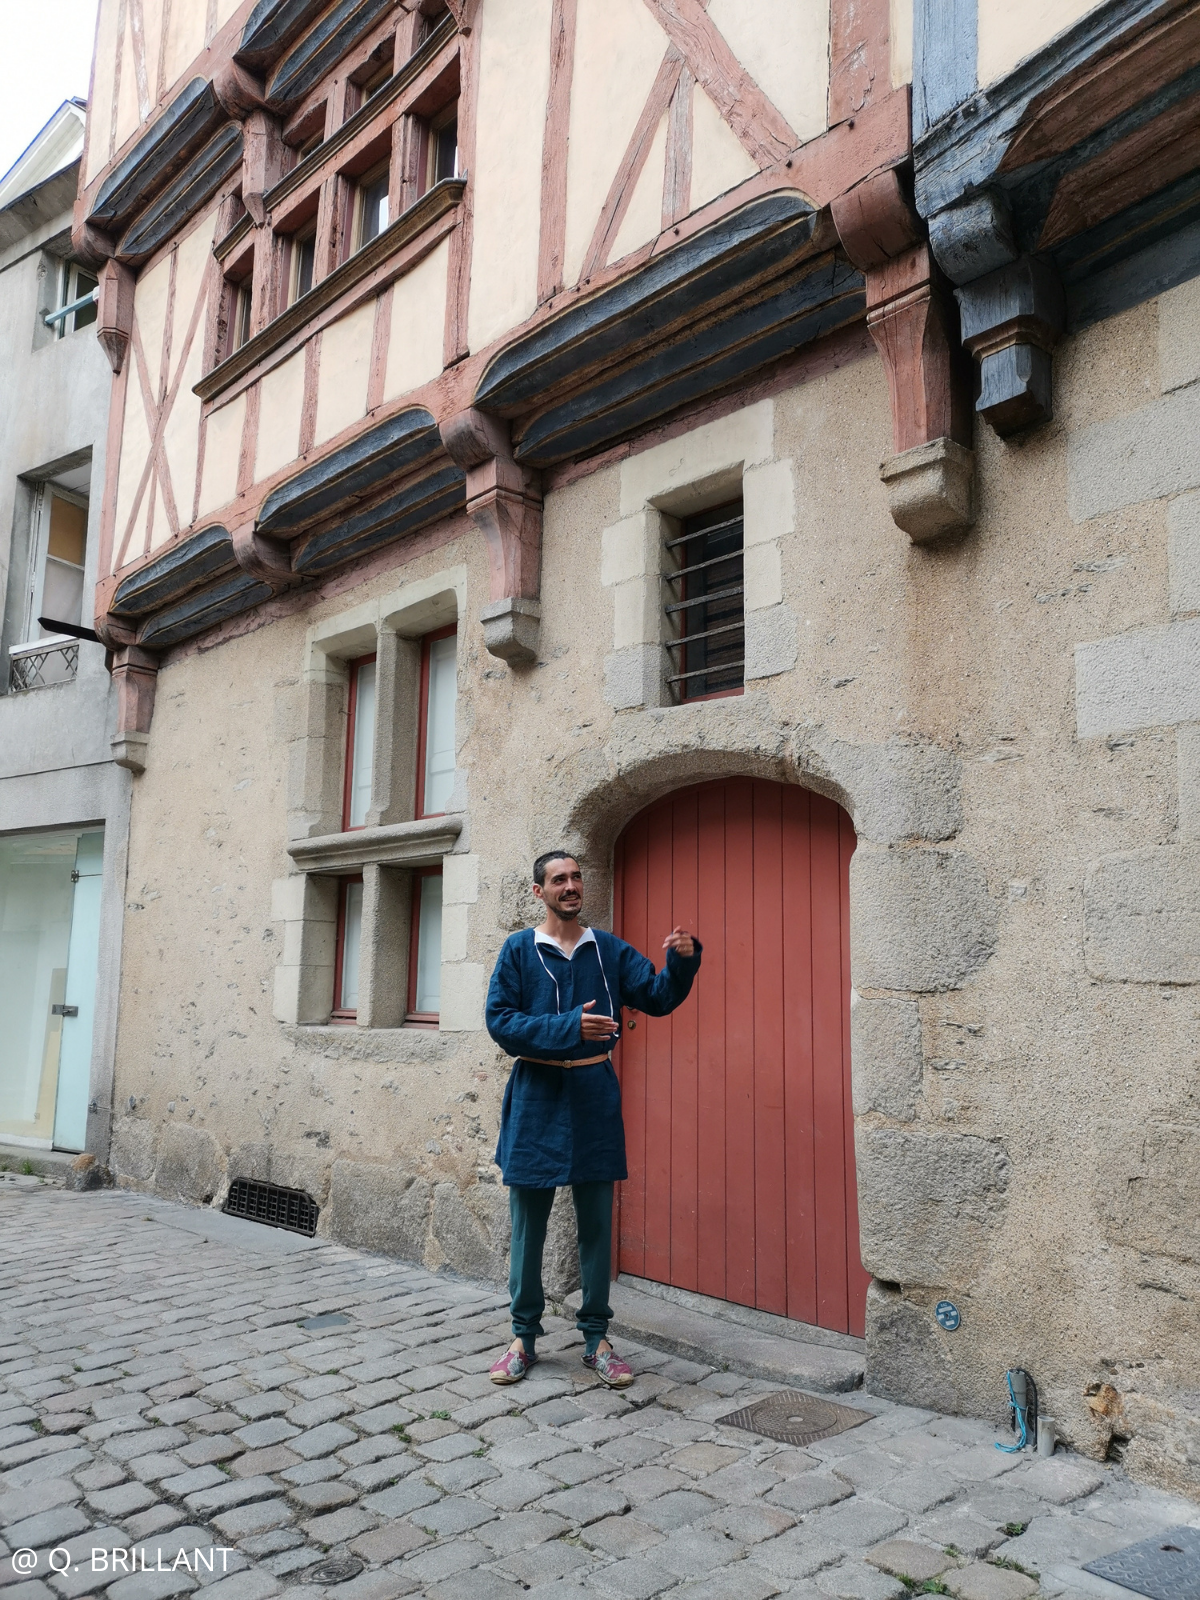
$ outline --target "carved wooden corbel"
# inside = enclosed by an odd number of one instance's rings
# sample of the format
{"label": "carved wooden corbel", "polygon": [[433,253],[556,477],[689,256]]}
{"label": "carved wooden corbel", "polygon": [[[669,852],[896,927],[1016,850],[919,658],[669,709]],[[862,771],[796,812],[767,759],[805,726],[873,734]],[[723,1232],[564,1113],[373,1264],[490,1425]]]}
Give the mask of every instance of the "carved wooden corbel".
{"label": "carved wooden corbel", "polygon": [[220,105],[233,120],[243,122],[263,104],[265,91],[262,81],[231,60],[219,67],[212,81],[213,93]]}
{"label": "carved wooden corbel", "polygon": [[292,570],[291,547],[287,542],[258,532],[252,521],[230,530],[235,560],[242,569],[277,590],[295,587],[303,581],[302,576]]}
{"label": "carved wooden corbel", "polygon": [[893,423],[894,454],[880,466],[894,521],[917,543],[964,531],[974,520],[974,475],[968,369],[959,344],[956,305],[931,255],[921,226],[894,168],[869,177],[832,203],[832,215],[845,251],[866,278],[868,327],[883,360],[888,379]]}
{"label": "carved wooden corbel", "polygon": [[127,266],[110,258],[99,270],[99,294],[97,324],[97,337],[108,358],[114,374],[120,374],[126,357],[133,328],[135,275]]}
{"label": "carved wooden corbel", "polygon": [[71,237],[72,256],[84,265],[96,270],[115,254],[116,242],[107,234],[94,227],[87,220],[79,220],[72,226]]}
{"label": "carved wooden corbel", "polygon": [[158,655],[134,645],[113,650],[109,669],[117,688],[118,726],[111,745],[114,762],[138,774],[145,770],[149,733],[153,711],[159,660]]}
{"label": "carved wooden corbel", "polygon": [[512,664],[536,661],[540,623],[540,583],[542,520],[542,497],[538,474],[514,461],[507,423],[472,408],[462,411],[440,427],[447,454],[466,472],[466,509],[472,521],[486,539],[491,577],[491,601],[481,614],[488,652]]}
{"label": "carved wooden corbel", "polygon": [[267,219],[263,196],[283,176],[285,151],[279,119],[262,109],[254,109],[246,116],[243,131],[243,163],[242,200],[257,227],[262,227]]}

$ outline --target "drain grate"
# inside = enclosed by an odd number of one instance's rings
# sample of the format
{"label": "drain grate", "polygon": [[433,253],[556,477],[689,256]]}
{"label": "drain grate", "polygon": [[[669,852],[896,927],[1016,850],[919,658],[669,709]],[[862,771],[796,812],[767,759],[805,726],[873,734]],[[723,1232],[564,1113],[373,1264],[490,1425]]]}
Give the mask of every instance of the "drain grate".
{"label": "drain grate", "polygon": [[1087,1564],[1082,1570],[1156,1600],[1194,1600],[1200,1593],[1200,1529],[1184,1525],[1173,1528]]}
{"label": "drain grate", "polygon": [[346,1582],[358,1576],[364,1569],[364,1562],[352,1556],[343,1556],[332,1557],[308,1569],[303,1575],[301,1581],[307,1584],[331,1586]]}
{"label": "drain grate", "polygon": [[227,1214],[310,1236],[315,1234],[319,1211],[315,1202],[305,1192],[255,1180],[240,1178],[231,1183],[223,1211]]}
{"label": "drain grate", "polygon": [[719,1425],[737,1428],[795,1446],[804,1446],[845,1431],[872,1419],[873,1413],[840,1405],[797,1391],[784,1390],[764,1397],[750,1405],[717,1419]]}

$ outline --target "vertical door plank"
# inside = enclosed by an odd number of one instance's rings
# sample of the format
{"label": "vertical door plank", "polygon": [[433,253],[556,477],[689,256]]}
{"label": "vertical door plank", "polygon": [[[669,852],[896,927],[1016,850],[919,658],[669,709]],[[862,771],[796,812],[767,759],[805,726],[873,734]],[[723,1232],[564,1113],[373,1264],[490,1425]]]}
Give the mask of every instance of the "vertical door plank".
{"label": "vertical door plank", "polygon": [[[619,1261],[622,1271],[644,1277],[645,1238],[646,1031],[640,1029],[624,1035],[620,1048],[621,1066],[620,1070],[629,1177],[622,1186],[619,1217],[620,1227]],[[622,842],[622,897],[618,930],[622,938],[636,944],[644,932],[646,889],[646,827],[644,817],[637,817],[626,830]]]}
{"label": "vertical door plank", "polygon": [[726,1217],[727,1201],[725,1115],[726,1103],[726,970],[727,955],[726,914],[727,875],[725,861],[725,785],[707,784],[698,789],[697,822],[698,894],[697,930],[704,946],[700,973],[694,991],[698,1023],[697,1153],[698,1292],[718,1298],[726,1297]]}
{"label": "vertical door plank", "polygon": [[[646,1227],[645,1276],[657,1281],[670,1282],[671,1228],[671,1129],[674,1111],[674,1092],[670,1019],[647,1018],[638,1027],[646,1036],[646,1137],[645,1141]],[[661,924],[671,905],[672,863],[672,818],[670,806],[659,803],[647,815],[647,875],[646,918],[639,947],[644,952],[651,948],[656,938],[654,930]]]}
{"label": "vertical door plank", "polygon": [[783,1012],[782,785],[757,781],[753,788],[754,1060],[753,1064],[756,1307],[786,1316],[786,1203],[784,1133]]}
{"label": "vertical door plank", "polygon": [[[671,1015],[669,1051],[672,1089],[671,1144],[671,1283],[695,1292],[697,1285],[698,1128],[697,1041],[697,1008],[694,993]],[[676,924],[696,930],[698,890],[697,837],[698,790],[691,788],[678,793],[671,803],[672,831],[671,899],[662,908],[658,923],[651,926],[646,954],[660,968],[667,958],[661,942]]]}
{"label": "vertical door plank", "polygon": [[788,1316],[811,1324],[817,1321],[816,1270],[816,1206],[814,1160],[814,1061],[813,1056],[812,915],[810,794],[806,790],[788,790],[784,810],[782,861],[783,902],[785,909],[784,976],[785,1139],[786,1147]]}
{"label": "vertical door plank", "polygon": [[727,1252],[725,1296],[733,1302],[755,1306],[754,1103],[755,1019],[750,1001],[754,991],[755,947],[754,943],[753,790],[751,781],[737,778],[726,785],[727,946],[726,951],[726,1149],[727,1235],[733,1246]]}

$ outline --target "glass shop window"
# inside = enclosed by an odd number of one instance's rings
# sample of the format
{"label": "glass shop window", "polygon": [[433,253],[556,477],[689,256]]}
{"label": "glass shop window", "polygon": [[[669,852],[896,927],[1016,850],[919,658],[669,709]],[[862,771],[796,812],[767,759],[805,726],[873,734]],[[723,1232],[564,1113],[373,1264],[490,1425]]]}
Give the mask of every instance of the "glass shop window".
{"label": "glass shop window", "polygon": [[423,642],[420,693],[418,741],[418,786],[416,812],[417,817],[444,814],[453,788],[455,772],[455,711],[457,688],[456,626],[452,625],[427,636]]}
{"label": "glass shop window", "polygon": [[348,830],[364,827],[371,799],[373,775],[376,680],[376,656],[371,655],[349,662],[349,690],[343,807],[343,828]]}
{"label": "glass shop window", "polygon": [[360,965],[363,889],[362,876],[344,878],[340,881],[335,962],[334,1003],[332,1017],[335,1022],[354,1022],[357,1017]]}
{"label": "glass shop window", "polygon": [[436,1025],[440,1012],[440,986],[442,927],[442,872],[440,868],[428,868],[415,873],[412,905],[407,1021]]}

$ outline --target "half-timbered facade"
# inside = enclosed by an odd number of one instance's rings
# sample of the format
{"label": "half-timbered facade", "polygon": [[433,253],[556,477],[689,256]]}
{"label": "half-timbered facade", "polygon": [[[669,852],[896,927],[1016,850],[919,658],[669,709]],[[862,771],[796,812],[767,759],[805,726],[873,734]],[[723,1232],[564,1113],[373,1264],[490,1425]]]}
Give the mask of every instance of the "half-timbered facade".
{"label": "half-timbered facade", "polygon": [[620,1196],[620,1269],[628,1275],[865,1338],[869,1385],[945,1409],[999,1412],[1005,1367],[1027,1366],[1074,1445],[1194,1490],[1196,1425],[1184,1398],[1199,1349],[1174,1312],[1196,1292],[1194,1050],[1200,676],[1196,421],[1198,8],[1194,1],[792,0],[102,0],[74,247],[101,282],[97,333],[114,371],[95,617],[120,694],[114,752],[135,777],[111,1162],[120,1180],[211,1203],[316,1203],[322,1233],[479,1274],[503,1272],[507,1208],[491,1160],[505,1067],[481,1026],[484,985],[504,933],[530,920],[529,861],[564,843],[587,865],[594,916],[654,950],[664,918],[696,925],[707,953],[696,995],[670,1022],[639,1024],[620,1049],[635,1172]]}

